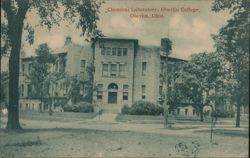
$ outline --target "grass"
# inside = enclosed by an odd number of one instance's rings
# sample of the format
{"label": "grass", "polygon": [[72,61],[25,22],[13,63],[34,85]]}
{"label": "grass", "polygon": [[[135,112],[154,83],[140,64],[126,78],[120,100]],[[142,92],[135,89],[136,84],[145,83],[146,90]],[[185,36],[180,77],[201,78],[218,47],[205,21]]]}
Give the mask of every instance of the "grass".
{"label": "grass", "polygon": [[[227,136],[240,137],[248,138],[249,136],[249,131],[247,130],[240,130],[224,129],[214,129],[213,132],[215,134],[223,135]],[[197,132],[210,132],[210,130],[201,130],[199,131],[194,131]]]}
{"label": "grass", "polygon": [[19,147],[24,147],[31,146],[42,145],[42,143],[39,137],[40,136],[37,136],[37,140],[33,141],[27,141],[18,143],[8,144],[4,145],[4,147],[8,147],[12,146]]}
{"label": "grass", "polygon": [[[164,117],[161,115],[157,116],[143,115],[128,115],[118,114],[116,118],[117,121],[122,122],[126,122],[143,123],[158,123],[162,124],[163,122]],[[199,124],[210,123],[210,119],[208,118],[204,119],[204,122],[200,122],[199,119],[199,117],[195,117],[187,116],[188,117],[182,116],[176,116],[175,119],[175,121],[179,123],[184,124],[188,122],[193,122],[191,123]]]}
{"label": "grass", "polygon": [[[147,133],[135,132],[127,131],[129,132],[108,131],[77,129],[59,129],[33,130],[16,135],[4,133],[0,137],[0,152],[3,157],[36,157],[39,153],[39,156],[44,157],[102,157],[171,157],[207,157],[208,155],[211,157],[245,157],[247,154],[247,140],[242,137],[234,137],[223,135],[219,135],[214,138],[217,143],[210,143],[209,138],[209,132],[199,133],[192,133],[188,135],[170,135]],[[42,141],[40,146],[36,138],[37,138],[38,134]],[[36,140],[34,141],[26,141],[28,140]]]}
{"label": "grass", "polygon": [[31,119],[38,120],[55,121],[70,121],[75,120],[90,119],[94,118],[97,114],[98,113],[84,113],[66,112],[55,112],[51,115],[50,116],[48,112],[39,113],[41,112],[25,111],[21,111],[20,114],[20,119]]}
{"label": "grass", "polygon": [[[149,123],[162,124],[163,122],[164,117],[161,115],[157,116],[143,115],[126,115],[119,113],[116,118],[116,121],[121,122],[140,123],[145,124]],[[202,125],[207,124],[205,125],[211,124],[211,118],[207,117],[203,119],[205,120],[202,122],[200,122],[200,118],[199,117],[189,116],[175,116],[175,122],[179,124],[190,124],[190,123],[194,125]],[[231,124],[235,122],[235,118],[219,118],[217,124],[223,124],[221,125]],[[248,124],[248,121],[246,121],[245,117],[242,117],[241,122],[243,124]]]}

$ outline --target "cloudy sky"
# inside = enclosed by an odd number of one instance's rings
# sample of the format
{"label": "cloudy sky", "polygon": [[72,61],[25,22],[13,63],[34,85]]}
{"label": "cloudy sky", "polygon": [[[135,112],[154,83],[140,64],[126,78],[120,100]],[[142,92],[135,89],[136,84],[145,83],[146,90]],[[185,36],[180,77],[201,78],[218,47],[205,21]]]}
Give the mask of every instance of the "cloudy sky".
{"label": "cloudy sky", "polygon": [[[172,55],[181,58],[187,59],[190,55],[190,54],[197,53],[204,51],[213,51],[213,41],[211,38],[211,34],[218,32],[219,28],[225,25],[230,16],[227,12],[217,13],[211,12],[211,5],[212,1],[208,0],[203,0],[199,1],[195,0],[156,0],[152,1],[146,0],[138,0],[134,1],[126,0],[108,0],[102,5],[100,19],[98,23],[99,28],[105,36],[112,37],[117,37],[134,38],[139,39],[139,45],[151,45],[160,46],[160,38],[169,36],[173,42],[173,50]],[[76,30],[74,25],[70,25],[65,23],[58,27],[56,27],[50,31],[44,29],[39,26],[35,27],[35,43],[31,46],[24,42],[24,49],[27,54],[30,55],[34,54],[34,50],[39,43],[47,42],[52,49],[63,47],[65,37],[69,34],[72,38],[73,42],[80,44],[86,44],[83,37],[80,37],[80,32]],[[194,8],[199,10],[196,12],[157,12],[165,17],[161,18],[131,18],[129,14],[152,14],[155,12],[107,12],[108,8],[156,8],[160,10],[162,8],[182,8]],[[32,12],[27,19],[31,19],[33,27],[39,22],[36,14]]]}

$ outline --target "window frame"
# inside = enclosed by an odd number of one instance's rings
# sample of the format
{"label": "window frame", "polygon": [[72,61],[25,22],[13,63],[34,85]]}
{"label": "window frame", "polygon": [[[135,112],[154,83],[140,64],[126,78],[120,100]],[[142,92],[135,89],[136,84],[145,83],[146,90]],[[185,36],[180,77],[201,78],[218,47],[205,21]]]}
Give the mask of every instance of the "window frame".
{"label": "window frame", "polygon": [[108,47],[106,49],[106,55],[109,56],[110,56],[112,52],[111,53],[111,49],[112,48]]}
{"label": "window frame", "polygon": [[[128,49],[126,48],[122,48],[122,56],[127,56],[128,54]],[[125,50],[126,50],[126,51],[125,52]]]}
{"label": "window frame", "polygon": [[[113,77],[117,77],[117,64],[110,64],[110,76]],[[115,68],[114,70],[112,69]]]}
{"label": "window frame", "polygon": [[[103,98],[103,84],[97,84],[97,100],[102,100]],[[101,86],[101,88],[98,87]]]}
{"label": "window frame", "polygon": [[111,50],[111,54],[112,56],[116,56],[117,54],[117,49],[116,48],[112,48]]}
{"label": "window frame", "polygon": [[146,99],[146,85],[141,85],[141,93],[142,99]]}
{"label": "window frame", "polygon": [[122,56],[123,52],[122,54],[122,48],[117,48],[117,56]]}
{"label": "window frame", "polygon": [[101,47],[101,55],[105,56],[106,52],[105,54],[106,50],[104,46],[102,49]]}
{"label": "window frame", "polygon": [[[108,76],[109,74],[108,74],[108,67],[109,67],[109,64],[104,63],[102,64],[102,76]],[[106,67],[107,66],[107,67]],[[105,69],[106,68],[106,69]],[[105,73],[104,73],[105,72]]]}
{"label": "window frame", "polygon": [[[85,71],[86,64],[86,60],[85,59],[81,59],[80,62],[80,67],[84,69]],[[83,63],[84,63],[84,64],[83,65]]]}
{"label": "window frame", "polygon": [[145,62],[142,62],[142,76],[145,76],[146,74],[147,66],[147,62],[143,61]]}

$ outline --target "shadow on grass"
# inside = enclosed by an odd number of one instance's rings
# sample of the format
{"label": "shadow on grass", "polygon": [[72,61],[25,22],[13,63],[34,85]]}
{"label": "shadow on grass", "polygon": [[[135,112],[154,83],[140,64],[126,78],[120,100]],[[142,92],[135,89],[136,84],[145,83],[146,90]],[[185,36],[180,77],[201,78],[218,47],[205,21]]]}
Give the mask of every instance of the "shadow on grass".
{"label": "shadow on grass", "polygon": [[[247,130],[236,130],[220,129],[216,129],[212,132],[215,134],[223,135],[228,136],[241,137],[248,138],[249,136],[249,131]],[[210,130],[200,130],[198,131],[193,131],[196,132],[210,132]]]}
{"label": "shadow on grass", "polygon": [[100,133],[107,132],[111,133],[110,132],[114,133],[123,132],[130,132],[129,130],[119,131],[110,131],[98,129],[92,129],[76,128],[45,128],[33,129],[25,128],[27,129],[15,130],[11,130],[1,129],[0,132],[3,132],[9,134],[21,134],[28,133],[45,132],[58,132],[75,133],[85,134],[92,133]]}
{"label": "shadow on grass", "polygon": [[42,145],[42,141],[40,139],[38,135],[37,138],[35,141],[28,141],[19,143],[7,144],[3,146],[5,147],[9,147],[13,146],[20,147],[35,146],[37,146],[38,144],[38,146]]}

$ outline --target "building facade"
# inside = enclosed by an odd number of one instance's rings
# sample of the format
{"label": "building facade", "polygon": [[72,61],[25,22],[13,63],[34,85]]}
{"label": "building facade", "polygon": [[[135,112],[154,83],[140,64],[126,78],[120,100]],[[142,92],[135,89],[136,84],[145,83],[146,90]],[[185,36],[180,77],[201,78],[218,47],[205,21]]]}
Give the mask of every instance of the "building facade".
{"label": "building facade", "polygon": [[[164,92],[163,80],[165,64],[165,57],[158,46],[140,46],[138,39],[108,38],[104,38],[98,39],[95,43],[87,45],[81,45],[73,44],[70,38],[66,38],[65,45],[60,49],[54,50],[53,53],[57,58],[55,64],[50,65],[50,72],[63,72],[70,76],[74,76],[83,81],[87,77],[87,67],[92,64],[94,67],[94,75],[93,73],[95,90],[93,93],[93,102],[98,105],[104,110],[116,113],[119,112],[124,105],[130,105],[136,101],[143,100],[156,103],[163,99],[163,90]],[[20,110],[39,110],[41,107],[41,101],[31,97],[32,89],[29,78],[29,74],[31,69],[31,64],[35,57],[26,57],[21,59],[20,72]],[[63,80],[58,80],[50,85],[49,96],[56,98],[66,98],[68,95],[68,90],[65,86]],[[193,116],[197,113],[192,106],[188,106],[176,108],[176,115]],[[185,60],[180,59],[170,56],[168,59],[168,72],[175,71],[178,64],[182,64]],[[174,88],[173,83],[170,79],[169,89]],[[211,112],[210,107],[204,108],[204,112],[208,111]],[[84,85],[80,92],[84,96]]]}
{"label": "building facade", "polygon": [[[92,50],[90,46],[83,46],[71,43],[70,39],[66,39],[65,44],[62,48],[53,50],[52,54],[56,57],[55,63],[49,65],[49,72],[58,72],[67,74],[67,76],[71,76],[79,79],[83,79],[86,74],[86,69],[87,65],[91,63],[92,59]],[[37,98],[32,95],[33,89],[31,82],[29,78],[31,71],[32,63],[36,57],[23,57],[20,62],[19,91],[19,102],[20,110],[32,110],[39,111],[41,107],[45,109],[41,109],[46,111],[46,105],[45,107],[41,106],[41,99]],[[51,83],[49,87],[49,92],[48,96],[57,100],[64,99],[68,96],[68,89],[63,79],[60,79],[55,82]]]}
{"label": "building facade", "polygon": [[[102,38],[95,42],[93,49],[95,53],[94,62],[95,67],[94,80],[97,86],[97,92],[94,96],[94,100],[106,110],[119,112],[123,105],[130,105],[134,102],[140,100],[144,100],[157,103],[162,97],[163,85],[162,79],[163,77],[165,58],[160,50],[160,47],[152,46],[143,46],[139,45],[139,41],[136,39],[128,39],[106,38]],[[178,59],[173,57],[169,57],[169,67],[174,67],[177,62],[184,62],[184,60]]]}

